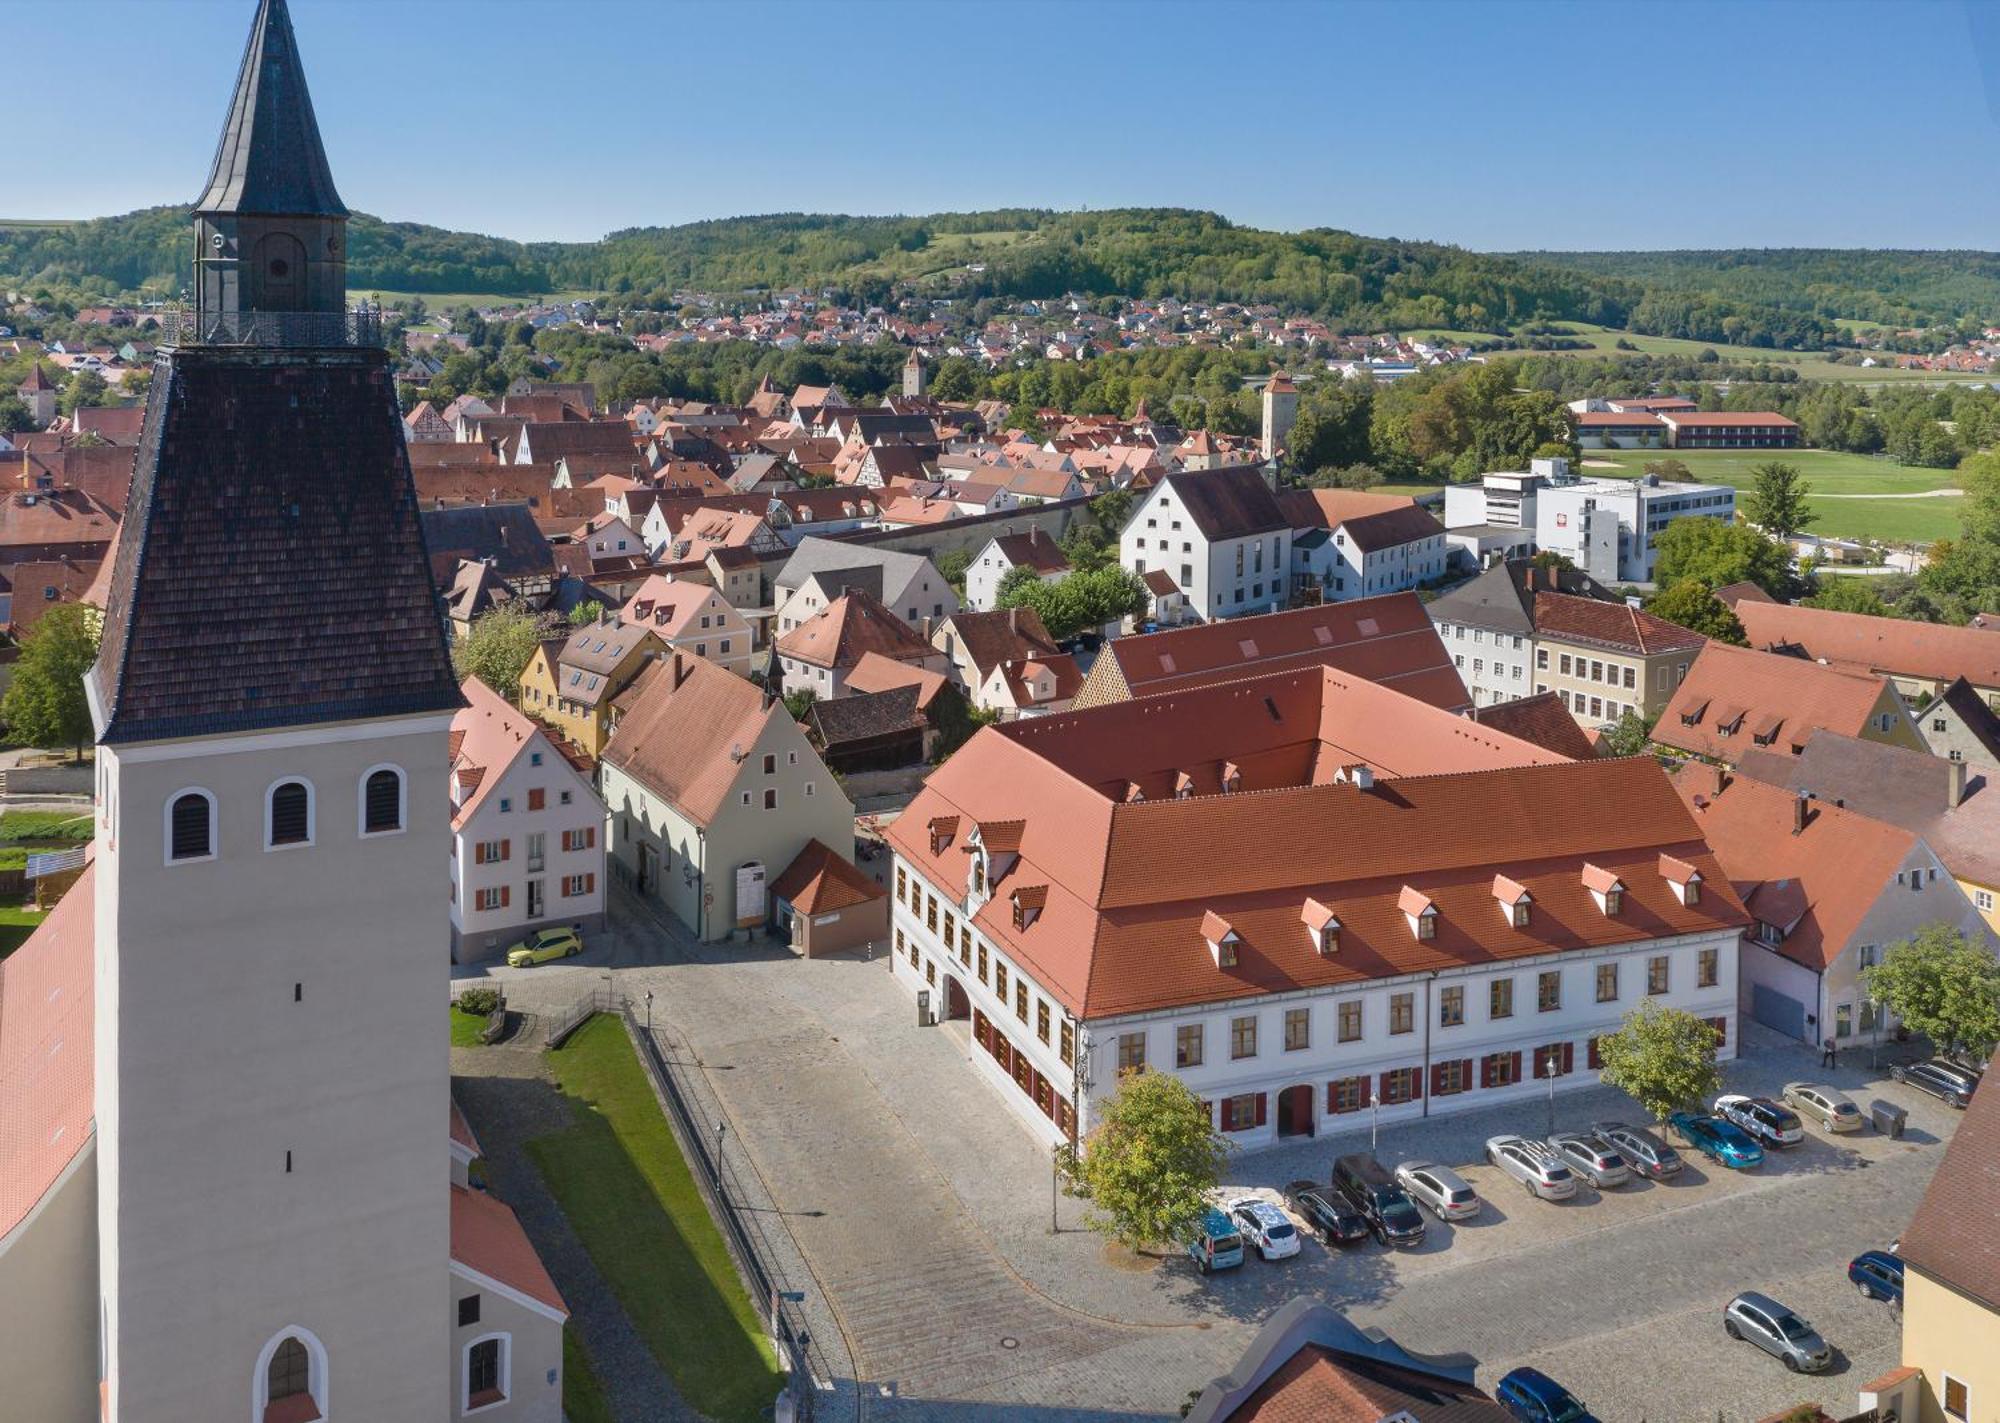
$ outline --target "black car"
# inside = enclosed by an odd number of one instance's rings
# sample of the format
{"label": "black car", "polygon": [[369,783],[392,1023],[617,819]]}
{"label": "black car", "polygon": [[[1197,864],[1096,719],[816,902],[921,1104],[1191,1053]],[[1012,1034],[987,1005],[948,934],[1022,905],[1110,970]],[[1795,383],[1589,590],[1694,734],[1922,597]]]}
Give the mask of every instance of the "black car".
{"label": "black car", "polygon": [[1310,1180],[1299,1180],[1288,1184],[1283,1193],[1287,1206],[1323,1244],[1350,1244],[1367,1238],[1371,1232],[1370,1222],[1337,1192]]}
{"label": "black car", "polygon": [[1427,1231],[1424,1219],[1414,1201],[1370,1153],[1354,1153],[1337,1158],[1333,1171],[1333,1186],[1338,1193],[1367,1220],[1372,1233],[1384,1244],[1421,1245]]}
{"label": "black car", "polygon": [[1969,1104],[1973,1088],[1967,1078],[1935,1062],[1921,1062],[1912,1064],[1899,1064],[1891,1066],[1890,1073],[1893,1080],[1904,1083],[1935,1097],[1956,1108],[1963,1109]]}

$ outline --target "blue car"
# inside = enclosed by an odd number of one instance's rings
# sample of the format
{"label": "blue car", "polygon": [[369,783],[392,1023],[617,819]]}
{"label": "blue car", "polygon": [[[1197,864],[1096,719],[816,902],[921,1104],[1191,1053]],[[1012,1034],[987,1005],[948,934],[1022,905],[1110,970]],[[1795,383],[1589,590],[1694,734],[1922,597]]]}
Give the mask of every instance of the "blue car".
{"label": "blue car", "polygon": [[1900,1306],[1903,1297],[1904,1279],[1904,1262],[1897,1256],[1881,1250],[1870,1250],[1856,1257],[1848,1266],[1848,1276],[1865,1299],[1886,1301],[1895,1306]]}
{"label": "blue car", "polygon": [[1666,1124],[1694,1149],[1711,1161],[1732,1169],[1742,1170],[1760,1166],[1764,1160],[1764,1151],[1751,1136],[1733,1123],[1717,1117],[1684,1112],[1671,1113]]}
{"label": "blue car", "polygon": [[1530,1367],[1519,1367],[1501,1378],[1495,1389],[1495,1399],[1519,1423],[1599,1423],[1573,1395],[1546,1375]]}

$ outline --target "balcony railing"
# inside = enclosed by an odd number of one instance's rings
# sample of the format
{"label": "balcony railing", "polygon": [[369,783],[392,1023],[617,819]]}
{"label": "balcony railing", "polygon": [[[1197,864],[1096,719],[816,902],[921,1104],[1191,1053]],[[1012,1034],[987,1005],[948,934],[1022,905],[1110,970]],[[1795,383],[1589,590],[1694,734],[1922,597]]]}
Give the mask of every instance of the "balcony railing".
{"label": "balcony railing", "polygon": [[279,312],[265,311],[201,313],[192,308],[170,309],[164,313],[163,334],[168,344],[183,346],[246,346],[280,348],[374,347],[382,346],[382,319],[379,310],[366,307],[340,312]]}

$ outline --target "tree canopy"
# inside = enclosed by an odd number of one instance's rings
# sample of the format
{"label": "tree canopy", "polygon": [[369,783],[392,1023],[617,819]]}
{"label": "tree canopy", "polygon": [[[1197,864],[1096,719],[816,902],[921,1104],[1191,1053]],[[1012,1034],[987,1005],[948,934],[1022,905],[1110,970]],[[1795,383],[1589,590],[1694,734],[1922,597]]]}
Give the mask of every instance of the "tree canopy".
{"label": "tree canopy", "polygon": [[93,738],[93,725],[84,688],[84,677],[97,654],[98,632],[94,613],[80,604],[60,603],[48,609],[25,635],[10,685],[0,703],[0,715],[14,740],[45,749],[72,748],[81,760],[81,747]]}
{"label": "tree canopy", "polygon": [[1656,536],[1655,579],[1662,588],[1689,579],[1713,589],[1741,582],[1752,582],[1775,597],[1784,598],[1790,587],[1789,555],[1783,545],[1755,529],[1741,524],[1726,524],[1712,517],[1700,516],[1675,519]]}
{"label": "tree canopy", "polygon": [[1025,566],[1012,569],[1002,579],[996,593],[996,607],[1032,607],[1052,637],[1059,641],[1145,611],[1149,599],[1139,577],[1115,564],[1106,564],[1089,571],[1074,571],[1058,579],[1046,582]]}
{"label": "tree canopy", "polygon": [[1806,505],[1811,488],[1796,466],[1777,461],[1767,461],[1752,468],[1754,484],[1746,504],[1746,515],[1768,534],[1780,540],[1788,539],[1814,522],[1817,516]]}
{"label": "tree canopy", "polygon": [[1734,612],[1714,594],[1708,585],[1691,578],[1683,578],[1664,588],[1645,603],[1645,610],[1653,615],[1716,640],[1739,646],[1747,646],[1745,630]]}
{"label": "tree canopy", "polygon": [[1625,1092],[1654,1119],[1663,1120],[1670,1112],[1710,1099],[1721,1085],[1716,1061],[1716,1032],[1701,1019],[1681,1009],[1666,1007],[1649,997],[1625,1017],[1619,1031],[1599,1038],[1602,1081]]}
{"label": "tree canopy", "polygon": [[1132,1249],[1180,1242],[1191,1234],[1207,1208],[1207,1194],[1218,1182],[1228,1144],[1213,1130],[1209,1110],[1178,1077],[1146,1069],[1124,1075],[1077,1159],[1068,1163],[1071,1193],[1090,1202],[1089,1225]]}
{"label": "tree canopy", "polygon": [[474,619],[466,635],[453,646],[454,667],[459,677],[475,676],[510,702],[518,697],[520,681],[541,640],[564,627],[561,619],[532,612],[519,604],[505,603]]}
{"label": "tree canopy", "polygon": [[1879,963],[1862,972],[1869,995],[1890,1010],[1906,1027],[1929,1038],[1942,1051],[1968,1054],[1982,1061],[2000,1042],[2000,962],[1989,942],[1972,939],[1946,923],[1932,923],[1906,941],[1888,947]]}

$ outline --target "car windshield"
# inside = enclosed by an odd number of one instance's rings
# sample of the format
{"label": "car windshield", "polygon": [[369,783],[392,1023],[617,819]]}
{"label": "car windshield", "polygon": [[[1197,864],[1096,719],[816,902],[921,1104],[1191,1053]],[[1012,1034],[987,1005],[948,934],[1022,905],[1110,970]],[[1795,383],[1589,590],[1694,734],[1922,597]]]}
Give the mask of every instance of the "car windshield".
{"label": "car windshield", "polygon": [[1290,1224],[1281,1222],[1267,1227],[1266,1232],[1267,1237],[1274,1240],[1290,1239],[1295,1234],[1294,1229]]}
{"label": "car windshield", "polygon": [[1463,1188],[1453,1189],[1448,1193],[1446,1198],[1450,1204],[1459,1205],[1470,1203],[1474,1198],[1474,1192],[1469,1188]]}
{"label": "car windshield", "polygon": [[1547,1402],[1547,1416],[1550,1423],[1574,1423],[1588,1416],[1581,1404],[1572,1396],[1565,1392]]}
{"label": "car windshield", "polygon": [[1384,1222],[1399,1229],[1421,1224],[1421,1217],[1416,1208],[1408,1199],[1400,1196],[1392,1200],[1383,1201],[1380,1206]]}
{"label": "car windshield", "polygon": [[1795,1341],[1805,1340],[1812,1336],[1812,1331],[1806,1323],[1795,1315],[1787,1313],[1777,1317],[1775,1324],[1779,1331],[1788,1339]]}
{"label": "car windshield", "polygon": [[1546,1169],[1546,1179],[1552,1182],[1566,1181],[1571,1179],[1571,1173],[1566,1167],[1558,1166],[1551,1166]]}
{"label": "car windshield", "polygon": [[1239,1237],[1233,1234],[1212,1237],[1211,1247],[1214,1253],[1221,1253],[1241,1249],[1241,1241]]}

